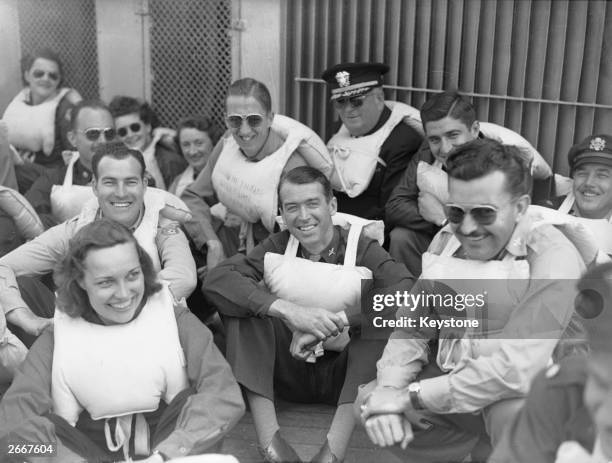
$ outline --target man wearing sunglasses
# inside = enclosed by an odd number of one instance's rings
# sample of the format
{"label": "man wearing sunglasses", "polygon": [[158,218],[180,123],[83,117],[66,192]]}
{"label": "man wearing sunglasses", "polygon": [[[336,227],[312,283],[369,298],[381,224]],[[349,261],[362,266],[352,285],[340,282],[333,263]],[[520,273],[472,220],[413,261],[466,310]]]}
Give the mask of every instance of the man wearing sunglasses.
{"label": "man wearing sunglasses", "polygon": [[[420,302],[398,309],[397,320],[409,318],[415,322],[395,329],[378,364],[377,381],[364,388],[357,401],[366,430],[371,440],[382,447],[389,446],[407,461],[462,461],[469,455],[478,462],[484,454],[474,455],[476,444],[488,437],[495,446],[504,427],[519,409],[535,374],[547,364],[561,339],[577,333],[578,327],[574,314],[575,285],[586,266],[576,248],[560,230],[547,223],[533,221],[528,211],[532,182],[529,163],[518,147],[503,145],[489,139],[478,139],[457,147],[447,160],[449,196],[444,208],[449,222],[434,238],[423,258],[423,273],[409,294],[450,296],[456,301],[486,295],[486,305],[471,304],[475,311],[460,315],[465,307],[456,302],[447,307],[435,302],[428,304]],[[464,332],[453,327],[454,320],[478,320],[478,326]],[[431,322],[431,318],[446,321],[441,325]]]}
{"label": "man wearing sunglasses", "polygon": [[[52,169],[39,177],[25,195],[41,218],[46,229],[53,226],[77,214],[81,207],[87,199],[94,197],[90,185],[92,178],[92,169],[91,162],[95,149],[101,145],[113,140],[115,136],[114,122],[109,110],[103,102],[96,100],[83,100],[73,108],[71,115],[71,129],[67,136],[76,150],[72,152],[64,152],[66,166],[62,168]],[[53,186],[63,186],[58,188]]]}
{"label": "man wearing sunglasses", "polygon": [[[379,63],[342,63],[325,70],[322,76],[331,89],[331,102],[342,123],[340,130],[328,141],[328,147],[334,160],[335,169],[331,179],[337,198],[339,211],[370,219],[383,219],[385,204],[412,156],[418,149],[423,140],[417,110],[401,103],[385,102],[383,88],[383,75],[389,71],[389,66]],[[414,124],[405,123],[405,118]]]}

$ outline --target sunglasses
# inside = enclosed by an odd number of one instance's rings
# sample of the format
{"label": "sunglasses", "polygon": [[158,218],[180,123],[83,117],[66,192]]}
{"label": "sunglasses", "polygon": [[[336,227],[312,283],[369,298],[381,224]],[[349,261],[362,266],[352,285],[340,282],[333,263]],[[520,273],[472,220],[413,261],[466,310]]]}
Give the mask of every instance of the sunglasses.
{"label": "sunglasses", "polygon": [[121,127],[117,129],[117,134],[121,137],[125,137],[128,133],[128,128],[133,133],[141,132],[140,131],[142,127],[141,123],[137,122],[133,123],[128,126]]}
{"label": "sunglasses", "polygon": [[260,126],[263,122],[264,118],[262,115],[258,114],[238,115],[240,114],[232,114],[226,116],[225,120],[228,128],[233,129],[239,129],[242,125],[243,121],[246,120],[247,124],[252,128],[256,128]]}
{"label": "sunglasses", "polygon": [[489,205],[477,205],[470,207],[466,207],[459,205],[450,203],[445,205],[444,209],[449,222],[453,224],[459,224],[463,222],[466,214],[470,214],[474,221],[480,225],[490,225],[495,222],[498,213],[498,209]]}
{"label": "sunglasses", "polygon": [[45,74],[47,75],[49,79],[56,81],[60,79],[58,73],[54,72],[46,72],[42,70],[33,70],[32,74],[34,78],[38,79],[42,78]]}
{"label": "sunglasses", "polygon": [[342,109],[348,104],[353,108],[358,108],[363,106],[365,100],[368,95],[368,93],[357,96],[349,97],[343,97],[333,100],[333,104],[336,109]]}
{"label": "sunglasses", "polygon": [[111,141],[115,139],[116,133],[115,129],[111,128],[90,128],[83,131],[78,131],[85,135],[86,139],[93,142],[98,141],[101,135],[103,135],[106,142]]}

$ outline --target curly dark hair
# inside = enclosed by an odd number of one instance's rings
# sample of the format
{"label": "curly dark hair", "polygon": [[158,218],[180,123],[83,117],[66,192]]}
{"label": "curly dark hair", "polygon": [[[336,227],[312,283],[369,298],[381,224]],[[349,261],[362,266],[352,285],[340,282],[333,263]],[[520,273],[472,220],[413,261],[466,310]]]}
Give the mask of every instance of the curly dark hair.
{"label": "curly dark hair", "polygon": [[30,70],[36,59],[41,58],[54,62],[55,62],[58,67],[59,73],[58,89],[63,85],[64,68],[63,63],[58,53],[49,48],[42,48],[26,55],[21,59],[22,79],[24,86],[28,84],[23,76],[25,72]]}
{"label": "curly dark hair", "polygon": [[57,287],[57,296],[56,300],[57,308],[74,318],[79,317],[90,319],[95,313],[89,301],[88,293],[77,283],[84,277],[85,266],[84,261],[90,251],[112,247],[119,244],[131,243],[135,245],[144,277],[144,300],[162,288],[157,279],[157,275],[151,259],[146,252],[138,243],[132,233],[124,226],[114,221],[107,219],[100,219],[86,225],[80,229],[70,241],[68,254],[59,262],[54,272],[54,281]]}
{"label": "curly dark hair", "polygon": [[136,113],[144,124],[149,124],[153,130],[160,125],[159,119],[156,113],[148,103],[132,97],[126,96],[115,96],[109,104],[109,109],[114,119],[123,116]]}
{"label": "curly dark hair", "polygon": [[518,147],[510,145],[504,145],[494,140],[488,139],[477,139],[456,147],[448,158],[446,164],[449,177],[467,181],[482,177],[495,171],[499,171],[505,174],[507,191],[514,196],[518,196],[531,193],[532,185],[532,178],[530,170],[531,161],[526,153]]}
{"label": "curly dark hair", "polygon": [[223,132],[219,128],[212,120],[211,118],[206,115],[195,114],[197,115],[191,115],[183,118],[178,122],[176,130],[177,134],[175,138],[176,144],[179,148],[180,153],[183,154],[180,142],[181,129],[192,128],[205,133],[209,136],[213,145],[216,145]]}

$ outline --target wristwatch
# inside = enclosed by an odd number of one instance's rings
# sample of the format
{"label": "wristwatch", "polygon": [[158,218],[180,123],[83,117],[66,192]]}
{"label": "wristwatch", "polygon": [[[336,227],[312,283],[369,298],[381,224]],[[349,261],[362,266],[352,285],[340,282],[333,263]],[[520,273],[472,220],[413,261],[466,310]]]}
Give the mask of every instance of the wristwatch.
{"label": "wristwatch", "polygon": [[420,397],[421,387],[419,382],[413,382],[408,385],[409,398],[411,405],[415,410],[421,410],[425,409]]}

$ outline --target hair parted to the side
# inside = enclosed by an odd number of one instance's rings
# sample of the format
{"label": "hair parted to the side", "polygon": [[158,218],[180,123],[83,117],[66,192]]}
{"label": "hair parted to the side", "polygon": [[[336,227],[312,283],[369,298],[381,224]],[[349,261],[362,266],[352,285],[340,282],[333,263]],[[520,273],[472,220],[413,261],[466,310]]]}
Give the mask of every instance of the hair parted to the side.
{"label": "hair parted to the side", "polygon": [[85,259],[90,251],[108,248],[125,243],[132,243],[136,248],[139,260],[144,277],[144,299],[159,291],[162,287],[158,280],[151,258],[137,242],[132,233],[125,227],[117,222],[107,219],[100,219],[86,225],[80,229],[70,241],[68,254],[57,264],[54,273],[54,281],[57,287],[57,296],[56,300],[57,308],[72,317],[86,316],[94,314],[94,310],[90,305],[88,295],[78,282],[84,277],[85,265]]}
{"label": "hair parted to the side", "polygon": [[233,82],[228,89],[227,97],[234,96],[254,97],[263,107],[267,114],[271,113],[272,109],[271,98],[270,93],[265,84],[252,78],[242,78]]}
{"label": "hair parted to the side", "polygon": [[111,157],[119,160],[131,157],[135,158],[141,166],[141,178],[144,178],[146,168],[144,158],[141,152],[137,150],[129,148],[121,141],[116,140],[110,142],[101,144],[95,148],[94,154],[92,158],[92,169],[93,175],[97,180],[99,177],[98,167],[101,160],[105,157]]}
{"label": "hair parted to the side", "polygon": [[96,99],[90,99],[88,100],[82,100],[75,105],[74,106],[71,111],[70,118],[71,129],[76,130],[77,126],[78,118],[81,111],[87,108],[90,109],[105,111],[110,114],[110,110],[106,104],[100,100]]}
{"label": "hair parted to the side", "polygon": [[473,105],[468,99],[460,95],[455,91],[447,91],[442,93],[436,94],[427,100],[421,108],[420,113],[422,123],[425,130],[426,123],[439,120],[448,117],[461,121],[466,127],[471,128],[476,120],[476,113]]}
{"label": "hair parted to the side", "polygon": [[529,155],[519,148],[511,145],[504,145],[494,140],[488,139],[476,139],[457,147],[449,156],[446,163],[449,177],[467,181],[485,176],[495,171],[500,171],[505,174],[507,191],[514,196],[519,196],[531,193],[532,183],[532,178],[530,166],[531,162]]}
{"label": "hair parted to the side", "polygon": [[113,118],[117,118],[123,116],[136,113],[144,124],[149,124],[153,130],[160,125],[158,116],[148,103],[132,97],[126,96],[115,96],[108,105]]}
{"label": "hair parted to the side", "polygon": [[284,173],[279,180],[278,189],[279,204],[282,206],[282,199],[280,194],[281,188],[285,183],[290,183],[299,185],[315,183],[319,183],[323,188],[324,195],[328,203],[333,197],[333,192],[331,184],[328,178],[319,170],[310,166],[298,166]]}
{"label": "hair parted to the side", "polygon": [[215,146],[223,132],[217,126],[208,115],[195,114],[197,115],[191,115],[183,118],[178,122],[176,132],[177,132],[176,141],[180,151],[180,138],[182,129],[191,128],[208,134],[213,144]]}
{"label": "hair parted to the side", "polygon": [[55,62],[58,67],[59,75],[58,88],[62,86],[63,83],[64,69],[63,63],[58,53],[49,48],[45,47],[34,51],[33,53],[25,55],[21,60],[22,78],[24,85],[28,85],[23,76],[23,74],[31,69],[36,59],[40,58]]}

